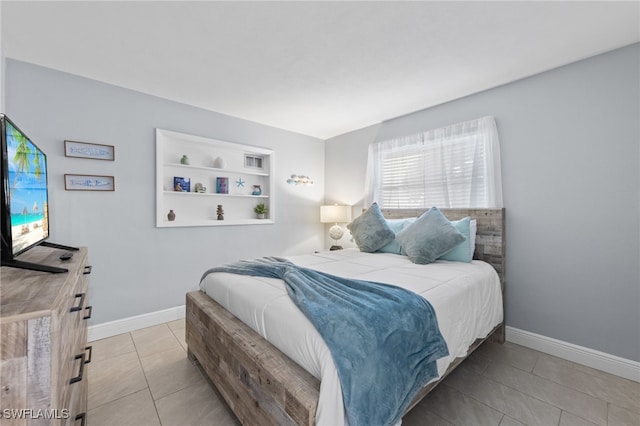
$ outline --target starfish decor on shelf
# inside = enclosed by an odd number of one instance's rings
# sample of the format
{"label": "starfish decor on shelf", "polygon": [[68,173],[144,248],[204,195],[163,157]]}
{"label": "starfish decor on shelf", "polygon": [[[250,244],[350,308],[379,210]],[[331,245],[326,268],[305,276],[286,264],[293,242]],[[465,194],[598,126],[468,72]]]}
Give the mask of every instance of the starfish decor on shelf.
{"label": "starfish decor on shelf", "polygon": [[240,187],[244,187],[245,181],[240,178],[236,182],[236,184],[238,188]]}

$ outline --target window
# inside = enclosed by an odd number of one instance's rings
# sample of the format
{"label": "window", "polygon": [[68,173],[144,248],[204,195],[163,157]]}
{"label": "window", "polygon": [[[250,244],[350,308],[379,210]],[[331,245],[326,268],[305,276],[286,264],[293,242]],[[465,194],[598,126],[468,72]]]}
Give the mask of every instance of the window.
{"label": "window", "polygon": [[445,208],[483,208],[502,207],[502,195],[499,146],[496,126],[493,117],[486,117],[405,137],[377,143],[370,145],[365,202],[367,206],[375,201],[383,208],[427,208],[433,206]]}

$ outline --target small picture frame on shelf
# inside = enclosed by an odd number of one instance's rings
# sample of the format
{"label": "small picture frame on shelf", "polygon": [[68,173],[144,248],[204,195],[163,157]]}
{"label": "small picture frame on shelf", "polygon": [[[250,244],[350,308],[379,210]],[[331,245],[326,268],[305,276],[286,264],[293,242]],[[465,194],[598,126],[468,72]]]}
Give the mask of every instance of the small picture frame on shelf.
{"label": "small picture frame on shelf", "polygon": [[64,174],[65,184],[65,190],[70,191],[115,191],[115,187],[114,176],[87,175],[69,174]]}
{"label": "small picture frame on shelf", "polygon": [[65,151],[65,156],[68,157],[82,158],[100,160],[115,161],[115,147],[112,145],[108,145],[66,140],[64,141]]}
{"label": "small picture frame on shelf", "polygon": [[174,177],[173,183],[173,187],[174,191],[179,192],[190,192],[190,178],[178,177]]}
{"label": "small picture frame on shelf", "polygon": [[216,180],[216,193],[221,194],[228,194],[229,192],[228,177],[217,177]]}

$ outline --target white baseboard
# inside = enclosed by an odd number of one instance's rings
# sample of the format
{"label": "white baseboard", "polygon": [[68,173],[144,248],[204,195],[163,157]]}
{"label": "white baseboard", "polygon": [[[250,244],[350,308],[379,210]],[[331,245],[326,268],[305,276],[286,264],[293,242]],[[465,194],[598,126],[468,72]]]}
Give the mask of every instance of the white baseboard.
{"label": "white baseboard", "polygon": [[93,325],[88,327],[88,341],[94,341],[144,328],[179,319],[185,318],[185,305],[162,310],[104,323]]}
{"label": "white baseboard", "polygon": [[506,326],[506,340],[510,342],[524,346],[533,349],[583,365],[631,380],[640,382],[640,362],[638,362],[573,344],[511,327]]}

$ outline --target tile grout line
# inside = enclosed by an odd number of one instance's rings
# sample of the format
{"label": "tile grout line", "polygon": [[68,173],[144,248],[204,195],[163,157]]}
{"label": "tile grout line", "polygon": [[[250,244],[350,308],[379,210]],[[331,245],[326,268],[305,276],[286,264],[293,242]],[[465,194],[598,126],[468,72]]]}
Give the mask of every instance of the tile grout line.
{"label": "tile grout line", "polygon": [[145,391],[143,390],[148,390],[148,388],[143,388],[145,389],[140,389],[129,394],[118,397],[112,400],[95,407],[94,407],[90,410],[86,411],[88,415],[90,412],[103,407],[106,405],[116,402],[140,392]]}
{"label": "tile grout line", "polygon": [[132,332],[129,332],[132,341],[135,349],[136,355],[140,364],[140,367],[142,371],[147,385],[147,389],[151,398],[159,425],[162,426],[162,421],[159,414],[157,407],[155,397],[154,399],[153,394],[151,391],[146,372],[139,353],[137,345]]}
{"label": "tile grout line", "polygon": [[[499,426],[505,416],[509,416],[508,415],[500,410],[485,403],[477,399],[473,396],[459,390],[449,385],[448,385],[446,381],[441,383],[441,385],[449,387],[451,389],[464,395],[468,398],[472,400],[479,405],[483,406],[502,415],[499,422],[498,421],[498,426]],[[451,422],[456,426],[464,426],[462,425],[458,425],[452,421]]]}
{"label": "tile grout line", "polygon": [[[552,378],[545,377],[535,373],[535,367],[534,370],[531,374],[534,376],[569,390],[580,393],[594,399],[604,402],[607,406],[612,405],[634,412],[634,410],[616,403],[615,401],[606,400],[577,388],[565,384],[555,380]],[[566,361],[571,363],[571,371],[580,374],[584,375],[594,380],[617,380],[619,379],[628,381],[628,379],[623,378],[613,375],[611,379],[587,372],[576,368],[577,364],[570,361]],[[542,356],[550,356],[556,358],[552,355],[544,354],[543,352]],[[536,359],[536,367],[537,365],[538,359]],[[607,407],[607,416],[609,411]],[[636,414],[640,415],[640,411]],[[610,374],[605,372],[604,372],[606,374]],[[575,414],[570,412],[568,413]]]}
{"label": "tile grout line", "polygon": [[[132,335],[131,337],[133,341],[140,364],[147,383],[147,389],[149,390],[156,414],[156,415],[161,426],[163,425],[162,420],[160,416],[156,402],[175,394],[188,388],[191,385],[188,385],[183,388],[178,389],[161,397],[156,400],[152,392],[151,392],[149,383],[147,377],[147,373],[142,362],[141,357],[139,354],[137,346],[135,344],[135,340]],[[175,333],[173,329],[168,325],[170,323],[163,323],[169,330],[178,343],[179,348],[185,352],[185,358],[187,350],[182,346],[181,341]],[[153,355],[155,355],[164,352],[169,351],[174,349],[167,349],[167,350],[158,352]]]}
{"label": "tile grout line", "polygon": [[[513,387],[492,379],[483,373],[479,374],[471,371],[473,373],[484,379],[491,383],[506,387],[519,393],[533,399],[546,405],[548,405],[562,411],[561,408],[542,400],[538,398]],[[472,395],[468,394],[461,390],[457,390],[466,396],[476,401],[481,404],[485,405],[492,409],[509,417],[514,418],[520,423],[524,423],[524,422],[502,411],[496,407],[490,405],[478,400]],[[510,365],[502,363],[504,365],[510,366]],[[488,368],[488,364],[485,370],[485,372]],[[519,371],[525,371],[524,369]]]}
{"label": "tile grout line", "polygon": [[[514,387],[493,379],[483,373],[479,375],[489,381],[506,387],[538,401],[544,404],[549,405],[560,410],[560,419],[563,411],[573,415],[579,418],[594,424],[598,424],[590,420],[584,418],[579,414],[558,406],[551,402],[543,400],[536,396],[523,391]],[[604,425],[598,425],[601,426],[607,426],[608,422],[608,406],[610,402],[601,399],[568,386],[556,382],[547,378],[538,375],[531,372],[530,375],[549,382],[549,383],[581,394],[605,403],[607,407],[607,411]],[[503,365],[517,369],[526,373],[526,370],[519,369],[516,367],[495,360],[494,363]],[[537,365],[538,358],[537,357],[535,365]]]}
{"label": "tile grout line", "polygon": [[[577,389],[571,386],[561,383],[550,378],[545,377],[535,373],[535,368],[538,364],[538,359],[541,357],[538,357],[534,366],[534,368],[530,374],[536,377],[566,389],[577,392],[588,397],[604,402],[609,405],[610,401],[604,400],[600,398],[583,391],[581,389]],[[594,375],[590,375],[579,370],[575,370],[576,371],[581,373],[586,374],[591,377],[598,377]],[[575,366],[573,364],[571,369],[574,370]],[[544,357],[549,355],[543,354]]]}
{"label": "tile grout line", "polygon": [[[91,410],[87,409],[87,415],[91,411],[95,410],[106,405],[130,396],[144,390],[145,389],[140,389],[127,394],[123,395],[116,398],[112,400],[105,402],[90,409]],[[133,352],[138,356],[137,350],[132,351],[116,355],[116,357],[127,355]],[[95,362],[99,363],[108,359],[103,359],[102,360],[98,360]],[[144,371],[141,365],[141,369]],[[90,373],[88,377],[91,377]],[[87,402],[88,400],[88,394],[87,396]],[[147,389],[149,389],[148,387],[147,385]],[[145,379],[146,382],[146,376]],[[135,345],[134,348],[135,350]],[[91,368],[94,366],[90,367]]]}

